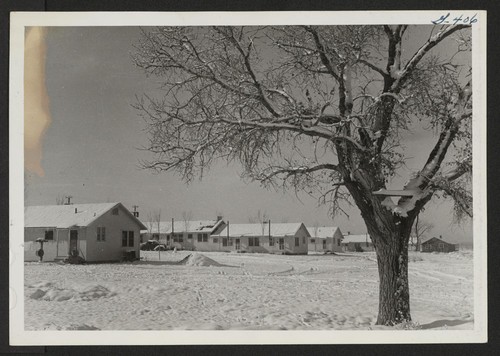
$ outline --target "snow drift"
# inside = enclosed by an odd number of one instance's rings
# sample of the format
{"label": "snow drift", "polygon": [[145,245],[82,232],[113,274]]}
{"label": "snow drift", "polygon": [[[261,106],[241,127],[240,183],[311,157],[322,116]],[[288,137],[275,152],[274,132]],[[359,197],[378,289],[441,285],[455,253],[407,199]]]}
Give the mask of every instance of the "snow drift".
{"label": "snow drift", "polygon": [[177,263],[181,265],[192,266],[203,266],[210,267],[214,266],[215,267],[224,267],[225,265],[219,263],[210,258],[209,258],[202,254],[196,253],[192,253],[194,254],[190,254],[183,259]]}

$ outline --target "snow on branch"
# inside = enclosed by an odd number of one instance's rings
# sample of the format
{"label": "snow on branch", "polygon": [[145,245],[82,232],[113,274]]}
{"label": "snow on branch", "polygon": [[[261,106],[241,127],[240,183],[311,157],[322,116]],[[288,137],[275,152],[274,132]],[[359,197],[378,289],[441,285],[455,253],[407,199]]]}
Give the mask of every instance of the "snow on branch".
{"label": "snow on branch", "polygon": [[413,70],[417,65],[420,61],[430,50],[452,34],[461,29],[469,27],[468,25],[452,25],[454,26],[449,26],[440,31],[433,36],[423,45],[419,48],[408,62],[400,72],[392,78],[396,79],[392,85],[392,91],[396,92],[400,90],[401,87],[407,79]]}
{"label": "snow on branch", "polygon": [[258,181],[268,181],[275,177],[279,175],[285,175],[285,180],[292,176],[308,174],[318,171],[323,170],[332,170],[337,171],[339,166],[332,164],[321,164],[316,166],[308,167],[310,166],[290,167],[285,168],[283,167],[271,167],[268,169],[269,173],[264,172],[257,176]]}

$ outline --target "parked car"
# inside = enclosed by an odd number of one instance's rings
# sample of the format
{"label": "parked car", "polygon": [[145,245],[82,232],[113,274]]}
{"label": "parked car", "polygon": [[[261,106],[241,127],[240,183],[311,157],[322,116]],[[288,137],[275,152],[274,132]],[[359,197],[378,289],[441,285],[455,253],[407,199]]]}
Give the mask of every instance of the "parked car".
{"label": "parked car", "polygon": [[140,246],[140,250],[147,251],[153,251],[156,247],[160,245],[160,243],[156,240],[149,240],[146,242],[141,244]]}

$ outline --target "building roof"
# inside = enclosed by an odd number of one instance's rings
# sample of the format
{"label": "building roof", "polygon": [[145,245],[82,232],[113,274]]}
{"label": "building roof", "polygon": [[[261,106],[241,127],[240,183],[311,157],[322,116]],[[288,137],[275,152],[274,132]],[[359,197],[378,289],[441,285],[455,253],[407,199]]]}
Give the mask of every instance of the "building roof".
{"label": "building roof", "polygon": [[344,244],[351,243],[359,243],[372,242],[370,236],[367,234],[354,235],[348,234],[350,235],[344,235],[343,238],[342,243],[346,243]]}
{"label": "building roof", "polygon": [[[263,224],[259,223],[253,224],[230,224],[223,229],[218,235],[221,236],[226,236],[228,233],[227,229],[229,229],[229,236],[237,237],[250,236],[269,236],[269,225],[266,223]],[[303,225],[307,232],[307,229],[302,223],[271,223],[271,236],[275,237],[294,236]]]}
{"label": "building roof", "polygon": [[307,227],[308,230],[311,236],[311,237],[315,238],[324,239],[333,237],[337,231],[337,229],[340,233],[340,231],[339,227],[333,226],[329,227]]}
{"label": "building roof", "polygon": [[430,243],[435,241],[436,242],[444,243],[447,244],[452,245],[456,245],[453,243],[448,242],[436,237],[432,237],[422,242],[422,244]]}
{"label": "building roof", "polygon": [[110,210],[116,207],[120,207],[138,224],[141,229],[145,227],[131,212],[118,202],[112,203],[79,204],[65,205],[30,206],[25,207],[24,211],[25,227],[42,227],[59,228],[82,227],[87,226],[91,223]]}
{"label": "building roof", "polygon": [[[199,220],[195,221],[174,221],[174,233],[185,232],[192,232],[211,233],[215,231],[220,225],[224,223],[223,220]],[[145,224],[147,229],[151,228],[151,233],[160,233],[165,234],[172,233],[172,221],[163,221],[159,223],[159,230],[158,227],[158,222],[144,222],[144,226]]]}

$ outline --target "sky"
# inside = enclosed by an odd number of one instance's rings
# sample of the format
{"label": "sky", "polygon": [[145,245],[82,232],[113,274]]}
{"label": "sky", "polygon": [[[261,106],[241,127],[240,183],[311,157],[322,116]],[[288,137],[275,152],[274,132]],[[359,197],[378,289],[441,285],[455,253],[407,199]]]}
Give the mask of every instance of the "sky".
{"label": "sky", "polygon": [[[41,151],[40,169],[27,170],[25,205],[52,205],[63,195],[71,195],[73,203],[121,202],[130,209],[137,204],[141,219],[145,221],[150,213],[161,210],[162,220],[181,219],[183,211],[190,211],[195,220],[214,219],[218,214],[233,223],[246,223],[260,211],[265,212],[273,222],[303,222],[307,225],[339,226],[344,233],[361,234],[367,232],[357,207],[346,208],[350,218],[340,215],[332,219],[326,206],[318,206],[318,201],[305,195],[295,196],[293,192],[266,190],[256,182],[242,181],[239,176],[241,169],[236,163],[228,165],[224,162],[213,166],[201,181],[197,179],[187,186],[175,173],[155,173],[139,168],[140,160],[153,158],[141,148],[147,144],[146,125],[133,105],[137,96],[153,91],[161,84],[158,78],[149,78],[132,64],[131,55],[140,36],[139,27],[53,27],[45,29],[45,69],[43,74],[48,100],[49,119],[40,143]],[[441,235],[447,240],[457,242],[472,242],[472,229],[470,221],[459,226],[453,224],[452,207],[451,202],[433,199],[421,215],[421,220],[435,225],[428,237]],[[430,147],[437,140],[437,136],[417,134],[407,138],[404,145],[416,154],[407,163],[410,169],[419,169],[426,158],[421,147]],[[427,38],[420,34],[421,42]]]}

